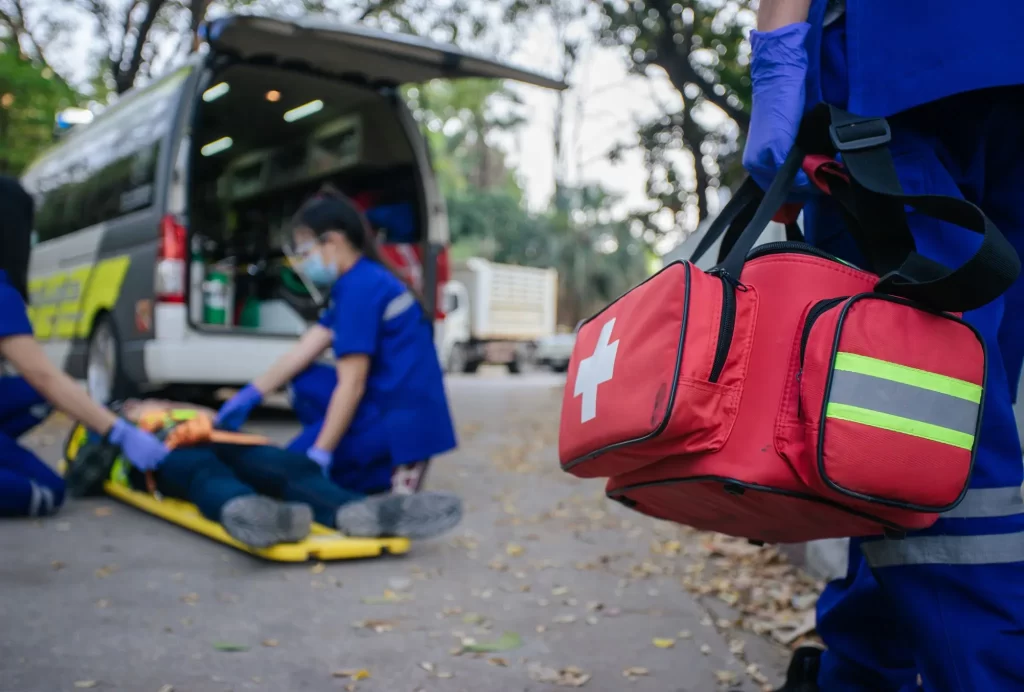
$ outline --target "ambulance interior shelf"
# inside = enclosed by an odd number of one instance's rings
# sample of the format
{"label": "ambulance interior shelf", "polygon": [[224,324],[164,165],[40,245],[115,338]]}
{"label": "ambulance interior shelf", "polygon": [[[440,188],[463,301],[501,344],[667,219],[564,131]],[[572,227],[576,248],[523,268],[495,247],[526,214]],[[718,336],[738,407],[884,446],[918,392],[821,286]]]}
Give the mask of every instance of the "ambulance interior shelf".
{"label": "ambulance interior shelf", "polygon": [[289,265],[281,250],[289,239],[291,218],[303,203],[328,183],[355,199],[368,213],[389,243],[419,243],[423,227],[419,175],[414,153],[388,98],[376,90],[301,73],[238,64],[229,67],[212,78],[192,124],[187,223],[190,253],[189,315],[197,328],[274,335],[300,335],[319,314],[320,304]]}

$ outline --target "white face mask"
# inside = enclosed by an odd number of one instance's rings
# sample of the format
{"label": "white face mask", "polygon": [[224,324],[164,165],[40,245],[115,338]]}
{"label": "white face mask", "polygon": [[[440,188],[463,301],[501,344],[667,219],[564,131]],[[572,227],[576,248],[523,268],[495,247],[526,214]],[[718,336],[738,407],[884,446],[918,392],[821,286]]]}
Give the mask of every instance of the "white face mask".
{"label": "white face mask", "polygon": [[322,287],[331,286],[337,279],[339,275],[339,271],[336,266],[327,264],[323,259],[320,252],[315,251],[307,255],[298,268],[313,284]]}

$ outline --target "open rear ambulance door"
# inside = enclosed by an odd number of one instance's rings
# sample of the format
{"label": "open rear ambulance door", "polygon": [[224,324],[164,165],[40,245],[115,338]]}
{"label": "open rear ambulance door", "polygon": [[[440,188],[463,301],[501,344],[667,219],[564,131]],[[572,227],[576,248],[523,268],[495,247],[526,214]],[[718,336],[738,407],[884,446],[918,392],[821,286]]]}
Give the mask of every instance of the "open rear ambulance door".
{"label": "open rear ambulance door", "polygon": [[567,86],[563,81],[508,65],[492,59],[468,54],[448,45],[440,44],[409,35],[390,33],[360,26],[340,24],[315,17],[295,19],[234,15],[212,21],[203,28],[203,36],[213,49],[242,59],[269,58],[281,65],[303,65],[334,76],[363,79],[383,86],[425,82],[435,79],[476,78],[506,79],[560,91]]}

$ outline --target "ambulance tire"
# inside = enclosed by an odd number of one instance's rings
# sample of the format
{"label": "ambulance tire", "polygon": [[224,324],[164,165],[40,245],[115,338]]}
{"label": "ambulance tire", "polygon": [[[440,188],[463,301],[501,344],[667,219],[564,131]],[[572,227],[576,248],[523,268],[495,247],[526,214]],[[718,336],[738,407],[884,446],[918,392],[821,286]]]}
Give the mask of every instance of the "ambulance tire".
{"label": "ambulance tire", "polygon": [[87,350],[86,371],[86,382],[87,390],[93,399],[105,405],[131,397],[135,393],[135,389],[125,376],[122,364],[122,351],[120,338],[112,318],[108,315],[101,315],[94,325]]}

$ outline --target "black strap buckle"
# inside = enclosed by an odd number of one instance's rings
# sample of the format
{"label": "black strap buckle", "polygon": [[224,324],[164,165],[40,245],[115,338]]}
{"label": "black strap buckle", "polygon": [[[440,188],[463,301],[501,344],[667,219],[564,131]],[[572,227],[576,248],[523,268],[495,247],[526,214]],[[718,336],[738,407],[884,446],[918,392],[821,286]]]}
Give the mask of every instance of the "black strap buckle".
{"label": "black strap buckle", "polygon": [[891,131],[888,122],[883,118],[867,118],[853,121],[830,125],[829,130],[831,142],[838,152],[856,151],[888,144],[891,140]]}

